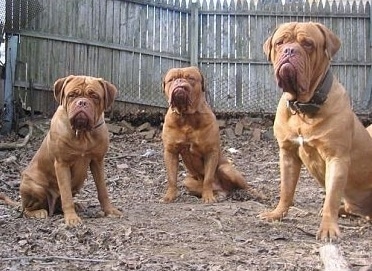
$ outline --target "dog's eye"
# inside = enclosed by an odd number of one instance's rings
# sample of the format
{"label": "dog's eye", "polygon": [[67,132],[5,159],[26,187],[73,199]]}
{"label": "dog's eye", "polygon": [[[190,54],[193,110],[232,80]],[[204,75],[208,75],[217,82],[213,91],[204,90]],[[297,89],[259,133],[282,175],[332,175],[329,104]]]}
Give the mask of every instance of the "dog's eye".
{"label": "dog's eye", "polygon": [[301,42],[301,46],[306,49],[312,49],[313,47],[313,42],[309,40],[305,40]]}
{"label": "dog's eye", "polygon": [[274,45],[277,47],[282,45],[284,42],[283,40],[277,40]]}
{"label": "dog's eye", "polygon": [[90,93],[90,95],[89,96],[93,99],[99,99],[99,95],[95,93]]}
{"label": "dog's eye", "polygon": [[68,92],[67,98],[74,98],[78,97],[78,93],[74,92],[70,92],[69,94]]}
{"label": "dog's eye", "polygon": [[166,84],[171,83],[176,79],[174,78],[169,78],[166,82]]}
{"label": "dog's eye", "polygon": [[194,77],[189,77],[186,79],[190,82],[195,82],[196,80],[196,78]]}

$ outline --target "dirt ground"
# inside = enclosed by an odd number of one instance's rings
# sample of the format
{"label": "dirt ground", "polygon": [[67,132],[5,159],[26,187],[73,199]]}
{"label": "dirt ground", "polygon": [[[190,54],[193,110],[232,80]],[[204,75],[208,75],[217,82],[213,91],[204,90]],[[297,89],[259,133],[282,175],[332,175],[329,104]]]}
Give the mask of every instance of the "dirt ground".
{"label": "dirt ground", "polygon": [[[304,169],[296,193],[294,206],[282,222],[269,223],[256,218],[260,212],[273,208],[278,201],[279,181],[278,152],[277,144],[270,134],[270,125],[258,124],[262,132],[262,140],[254,140],[251,129],[245,129],[243,135],[234,137],[227,136],[228,127],[233,128],[238,119],[228,119],[226,128],[221,128],[222,146],[223,152],[246,177],[247,181],[266,195],[267,199],[261,202],[255,201],[248,195],[241,192],[233,193],[227,200],[213,204],[203,204],[200,199],[187,194],[179,182],[180,194],[175,203],[166,204],[160,202],[166,183],[159,126],[153,139],[147,139],[140,133],[113,135],[106,161],[107,184],[113,202],[125,215],[121,218],[102,217],[91,174],[76,201],[83,204],[86,209],[80,213],[84,224],[76,228],[65,228],[62,215],[55,215],[45,220],[24,219],[18,209],[0,204],[0,270],[38,270],[205,270],[215,271],[222,270],[258,270],[324,270],[318,249],[325,244],[314,239],[320,222],[319,213],[325,193]],[[339,218],[343,238],[337,245],[350,266],[350,270],[372,270],[372,229],[370,223],[354,218]],[[39,123],[32,139],[24,148],[0,152],[0,191],[19,201],[19,173],[28,163],[39,146],[44,135],[39,128],[48,129],[48,118]],[[180,165],[179,180],[184,176],[184,170]],[[3,141],[13,139],[3,137]]]}

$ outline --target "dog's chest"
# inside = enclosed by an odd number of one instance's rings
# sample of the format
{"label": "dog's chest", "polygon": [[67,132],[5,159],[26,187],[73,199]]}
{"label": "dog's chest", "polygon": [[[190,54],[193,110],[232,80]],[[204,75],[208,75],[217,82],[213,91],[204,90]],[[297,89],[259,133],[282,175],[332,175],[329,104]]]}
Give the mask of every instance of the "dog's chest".
{"label": "dog's chest", "polygon": [[315,136],[307,134],[297,133],[292,133],[290,137],[288,137],[286,142],[284,146],[286,145],[290,149],[297,152],[298,156],[302,162],[309,171],[317,180],[321,182],[324,178],[325,170],[325,162],[322,153],[322,149],[320,145],[321,140]]}
{"label": "dog's chest", "polygon": [[192,154],[196,154],[202,152],[203,145],[204,139],[203,141],[204,137],[199,133],[199,131],[191,128],[189,129],[184,129],[175,134],[174,135],[173,142],[175,146],[178,150],[181,155]]}

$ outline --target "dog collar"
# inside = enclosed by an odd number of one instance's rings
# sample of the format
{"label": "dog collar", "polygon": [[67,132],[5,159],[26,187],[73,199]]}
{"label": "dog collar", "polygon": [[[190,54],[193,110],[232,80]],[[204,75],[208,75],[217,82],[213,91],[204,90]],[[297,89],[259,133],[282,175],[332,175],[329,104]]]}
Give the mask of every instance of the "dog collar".
{"label": "dog collar", "polygon": [[302,103],[297,101],[287,101],[287,108],[289,108],[293,114],[301,113],[304,114],[314,115],[320,108],[326,100],[327,98],[333,82],[333,77],[332,72],[328,69],[322,83],[319,85],[310,101],[306,103]]}
{"label": "dog collar", "polygon": [[105,122],[104,118],[102,121],[93,127],[93,129],[100,128],[98,127],[102,126]]}
{"label": "dog collar", "polygon": [[[105,122],[104,118],[100,123],[96,124],[90,131],[98,128],[104,124]],[[75,136],[78,137],[81,131],[82,130],[75,130]]]}

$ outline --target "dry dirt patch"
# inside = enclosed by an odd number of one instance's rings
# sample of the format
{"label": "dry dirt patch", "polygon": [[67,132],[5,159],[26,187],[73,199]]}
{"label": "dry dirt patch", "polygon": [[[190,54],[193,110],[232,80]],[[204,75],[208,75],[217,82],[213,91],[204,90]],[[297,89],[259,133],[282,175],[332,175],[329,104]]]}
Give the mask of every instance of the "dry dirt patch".
{"label": "dry dirt patch", "polygon": [[[279,178],[277,143],[269,137],[259,140],[254,140],[251,129],[245,129],[241,135],[234,138],[228,136],[227,128],[233,128],[237,120],[228,120],[227,127],[221,130],[223,151],[244,174],[248,182],[267,195],[267,200],[260,202],[254,201],[246,194],[237,192],[223,202],[212,204],[202,204],[200,200],[187,194],[182,188],[176,202],[169,204],[159,203],[165,188],[165,174],[159,128],[155,126],[155,137],[146,140],[144,134],[137,133],[113,135],[106,161],[107,184],[113,201],[124,213],[124,218],[106,218],[101,216],[95,188],[90,175],[85,186],[76,200],[86,207],[80,214],[84,222],[83,226],[72,229],[65,227],[61,215],[56,215],[46,220],[32,220],[22,218],[18,210],[0,204],[0,270],[201,270],[323,270],[318,249],[324,244],[316,241],[314,236],[320,221],[318,214],[325,194],[304,169],[296,193],[295,204],[283,222],[269,223],[260,220],[255,216],[264,210],[275,207],[278,200]],[[339,245],[352,270],[365,270],[372,265],[371,239],[372,233],[370,224],[357,219],[339,219],[344,238]],[[34,135],[30,143],[25,148],[0,152],[0,191],[18,200],[19,173],[27,164],[39,146],[43,135],[39,133]],[[184,173],[181,165],[179,174],[181,179]],[[47,126],[49,121],[45,120],[41,125]],[[262,133],[268,129],[261,126]]]}

